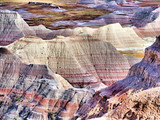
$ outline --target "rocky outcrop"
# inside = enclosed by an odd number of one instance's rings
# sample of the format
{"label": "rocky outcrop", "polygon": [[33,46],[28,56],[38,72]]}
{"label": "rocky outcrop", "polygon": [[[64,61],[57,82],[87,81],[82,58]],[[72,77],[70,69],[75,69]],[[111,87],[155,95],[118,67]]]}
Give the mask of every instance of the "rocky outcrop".
{"label": "rocky outcrop", "polygon": [[81,0],[77,3],[82,4],[97,4],[98,2],[98,0]]}
{"label": "rocky outcrop", "polygon": [[85,119],[97,118],[101,120],[105,118],[106,119],[118,120],[123,119],[135,119],[133,120],[145,119],[154,120],[152,119],[158,120],[160,119],[159,102],[160,93],[159,89],[160,85],[160,70],[159,66],[160,62],[160,36],[159,36],[154,44],[146,49],[145,52],[145,56],[141,62],[136,64],[132,67],[131,68],[127,77],[123,80],[119,81],[107,88],[101,90],[95,93],[91,99],[84,105],[80,108],[74,118]]}
{"label": "rocky outcrop", "polygon": [[30,28],[34,31],[35,31],[37,37],[39,37],[43,39],[47,39],[48,34],[49,34],[53,31],[49,29],[48,29],[44,26],[42,25],[38,25],[40,26],[30,26]]}
{"label": "rocky outcrop", "polygon": [[159,7],[157,6],[153,6],[155,7],[149,7],[139,8],[135,14],[133,16],[132,20],[130,21],[132,21],[134,26],[139,27],[143,27],[147,24],[152,22],[157,19],[157,18],[159,15],[159,13],[154,11],[155,10]]}
{"label": "rocky outcrop", "polygon": [[35,33],[21,17],[17,12],[6,10],[0,10],[0,45],[7,45],[22,37],[28,35],[26,36],[30,35],[35,36]]}
{"label": "rocky outcrop", "polygon": [[[159,35],[160,33],[160,29],[159,31],[160,25],[159,27],[160,19],[160,15],[159,17],[160,12],[160,8],[158,6],[158,8],[154,10],[154,9],[151,11],[147,13],[145,12],[147,11],[142,11],[144,15],[140,15],[142,16],[146,16],[144,17],[142,17],[144,18],[136,23],[143,24],[145,24],[145,26],[137,27],[139,28],[134,28],[134,29],[139,36],[144,38],[147,37],[154,37]],[[154,8],[156,8],[155,6]]]}
{"label": "rocky outcrop", "polygon": [[110,4],[110,2],[114,2],[118,4],[122,4],[126,3],[126,0],[105,0],[106,3]]}
{"label": "rocky outcrop", "polygon": [[110,85],[120,79],[121,79],[125,78],[128,72],[130,65],[127,58],[125,57],[116,50],[110,43],[96,39],[88,35],[84,36],[78,36],[64,37],[60,36],[52,40],[43,40],[39,38],[31,37],[26,37],[16,41],[8,46],[6,47],[14,53],[18,54],[25,61],[29,63],[32,63],[45,64],[51,68],[51,70],[60,75],[68,81],[72,85],[76,87],[84,87],[88,86],[95,87],[101,87],[105,86],[101,83],[107,84],[105,85]]}
{"label": "rocky outcrop", "polygon": [[[14,55],[9,51],[5,48],[0,48],[0,104],[0,119],[5,119],[10,120],[17,119],[21,120],[28,119],[33,119],[46,120],[62,118],[63,119],[67,119],[72,118],[77,109],[89,98],[94,91],[82,89],[76,89],[72,88],[66,80],[61,77],[56,75],[45,65],[27,64],[22,62],[18,56]],[[61,80],[58,79],[61,78]]]}
{"label": "rocky outcrop", "polygon": [[[73,29],[56,30],[52,31],[46,28],[42,25],[31,27],[23,20],[17,12],[5,10],[1,10],[0,12],[1,14],[0,19],[1,17],[0,26],[1,24],[0,37],[1,35],[0,42],[1,47],[3,45],[7,45],[22,37],[27,36],[36,36],[46,40],[52,39],[59,35],[64,36],[69,36],[80,35],[84,36],[86,35],[90,35],[96,39],[97,39],[109,42],[118,49],[125,48],[138,48],[142,49],[142,47],[146,46],[147,43],[140,38],[135,32],[132,28],[121,28],[123,27],[119,24],[118,23],[116,24],[107,25],[99,28],[79,27],[72,30]],[[136,42],[135,40],[136,38]]]}
{"label": "rocky outcrop", "polygon": [[53,8],[60,9],[60,7],[52,4],[53,3],[40,2],[28,2],[29,5],[35,5],[45,7],[49,7]]}

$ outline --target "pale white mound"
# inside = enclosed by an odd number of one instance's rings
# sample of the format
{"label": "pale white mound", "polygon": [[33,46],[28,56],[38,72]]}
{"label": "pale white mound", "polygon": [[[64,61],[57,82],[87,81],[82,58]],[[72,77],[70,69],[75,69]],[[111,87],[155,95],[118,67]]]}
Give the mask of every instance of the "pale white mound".
{"label": "pale white mound", "polygon": [[113,45],[118,49],[125,48],[144,48],[147,44],[147,42],[146,42],[140,38],[132,28],[124,28],[118,23],[114,24],[112,24],[101,27],[92,35],[95,36],[95,37],[101,39],[99,40],[104,40],[111,43]]}
{"label": "pale white mound", "polygon": [[64,36],[81,35],[89,35],[96,39],[98,39],[104,41],[110,42],[112,45],[118,49],[127,48],[133,49],[136,48],[142,49],[147,46],[148,46],[148,42],[144,41],[143,39],[139,37],[133,29],[134,28],[123,28],[119,23],[115,23],[115,24],[106,25],[102,27],[96,28],[83,27],[79,27],[74,29],[68,29],[56,30],[47,35],[47,39],[51,39],[55,37],[60,35]]}
{"label": "pale white mound", "polygon": [[45,26],[41,25],[37,25],[39,26],[30,26],[30,28],[34,31],[35,31],[37,37],[39,37],[43,39],[46,39],[47,35],[53,31],[49,29],[48,30]]}
{"label": "pale white mound", "polygon": [[72,85],[68,83],[69,82],[65,80],[61,75],[57,74],[55,74],[55,77],[60,83],[61,88],[66,89],[73,88],[73,86]]}
{"label": "pale white mound", "polygon": [[74,29],[67,29],[53,30],[50,34],[49,32],[48,36],[45,38],[49,40],[50,39],[52,39],[56,37],[57,36],[63,36],[68,37],[66,36],[80,35],[91,35],[92,37],[93,34],[97,29],[92,28],[88,27],[78,27]]}

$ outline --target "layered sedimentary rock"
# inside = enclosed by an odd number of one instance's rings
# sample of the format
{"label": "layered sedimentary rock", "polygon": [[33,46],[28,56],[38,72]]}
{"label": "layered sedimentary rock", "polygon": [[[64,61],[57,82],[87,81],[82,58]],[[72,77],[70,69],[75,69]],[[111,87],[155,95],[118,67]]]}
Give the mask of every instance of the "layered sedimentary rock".
{"label": "layered sedimentary rock", "polygon": [[98,0],[81,0],[77,3],[82,4],[97,4],[98,2]]}
{"label": "layered sedimentary rock", "polygon": [[113,2],[113,1],[117,3],[118,4],[122,4],[126,3],[126,0],[105,0],[106,3]]}
{"label": "layered sedimentary rock", "polygon": [[[80,105],[84,103],[87,98],[92,94],[92,91],[87,90],[83,89],[76,89],[72,88],[66,80],[61,77],[56,75],[45,65],[27,64],[22,62],[18,56],[12,54],[11,52],[4,48],[0,48],[0,85],[0,119],[4,119],[9,120],[17,119],[22,120],[26,119],[43,120],[58,119],[59,117],[63,119],[68,119],[73,117],[73,115]],[[58,79],[61,78],[61,80]]]}
{"label": "layered sedimentary rock", "polygon": [[42,38],[42,39],[46,39],[47,35],[53,31],[49,29],[48,30],[45,26],[41,25],[38,25],[40,26],[30,26],[30,28],[34,31],[35,31],[36,36]]}
{"label": "layered sedimentary rock", "polygon": [[[160,14],[159,16],[160,12],[160,8],[157,8],[157,9],[150,11],[150,14],[146,14],[146,17],[145,17],[141,20],[136,23],[140,22],[139,23],[139,24],[143,24],[143,23],[146,25],[141,27],[135,28],[134,29],[139,36],[144,38],[145,37],[154,37],[159,35],[160,33],[160,28],[159,30],[160,26],[159,24],[160,22]],[[145,14],[145,11],[144,12]]]}
{"label": "layered sedimentary rock", "polygon": [[87,86],[96,87],[101,87],[105,86],[102,83],[109,85],[120,79],[121,79],[125,78],[128,72],[130,65],[127,58],[125,57],[121,54],[109,43],[108,42],[99,40],[87,35],[86,36],[82,35],[83,36],[78,36],[64,37],[60,36],[52,40],[43,40],[39,38],[31,37],[26,37],[16,41],[8,46],[6,47],[14,53],[18,54],[25,61],[31,63],[45,64],[51,68],[51,70],[60,75],[64,78],[69,81],[69,83],[76,87],[83,87]]}
{"label": "layered sedimentary rock", "polygon": [[54,31],[47,36],[47,39],[51,39],[59,35],[65,36],[80,35],[86,35],[86,34],[90,35],[95,38],[98,39],[109,42],[118,49],[119,48],[132,48],[137,47],[142,48],[148,43],[146,42],[140,38],[132,28],[124,28],[118,23],[114,23],[116,24],[112,24],[97,28],[81,27],[76,28],[72,30],[73,29],[69,29],[59,30]]}
{"label": "layered sedimentary rock", "polygon": [[91,99],[84,105],[81,107],[75,116],[75,118],[84,119],[90,119],[92,118],[112,120],[129,119],[139,120],[140,119],[159,120],[160,118],[160,113],[159,109],[160,101],[159,102],[160,94],[160,90],[159,92],[160,86],[160,53],[160,36],[159,36],[154,44],[146,49],[145,52],[145,56],[141,62],[136,64],[132,66],[127,77],[123,80],[119,81],[112,85],[95,93]]}
{"label": "layered sedimentary rock", "polygon": [[92,36],[93,34],[96,30],[96,28],[84,27],[78,27],[74,29],[68,29],[54,30],[50,33],[47,35],[46,39],[49,39],[47,40],[55,38],[57,36],[65,36],[63,37],[78,35],[87,35],[87,34]]}
{"label": "layered sedimentary rock", "polygon": [[7,45],[24,36],[29,35],[35,36],[35,33],[28,25],[21,17],[17,12],[6,10],[0,10],[0,45]]}
{"label": "layered sedimentary rock", "polygon": [[149,7],[139,8],[135,14],[134,14],[132,19],[130,20],[132,21],[134,26],[139,27],[143,27],[147,24],[154,21],[159,15],[159,13],[154,11],[155,10],[159,7],[157,6],[153,6],[155,7]]}

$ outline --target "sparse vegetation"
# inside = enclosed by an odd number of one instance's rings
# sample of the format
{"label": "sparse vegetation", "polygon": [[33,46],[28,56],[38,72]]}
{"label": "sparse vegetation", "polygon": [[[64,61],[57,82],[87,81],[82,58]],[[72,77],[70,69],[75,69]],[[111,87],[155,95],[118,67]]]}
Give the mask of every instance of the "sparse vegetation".
{"label": "sparse vegetation", "polygon": [[144,53],[140,52],[130,51],[118,51],[121,53],[127,55],[134,56],[139,58],[143,58],[144,57]]}
{"label": "sparse vegetation", "polygon": [[37,17],[37,16],[30,18],[25,19],[25,20],[29,25],[33,26],[42,24],[51,29],[58,29],[62,28],[75,27],[71,25],[70,25],[54,27],[52,24],[55,22],[60,21],[72,21],[77,20],[86,22],[87,21],[92,20],[98,17],[99,16],[109,13],[110,11],[101,10],[88,8],[80,5],[64,4],[55,4],[61,7],[62,9],[66,9],[67,10],[62,12],[58,12],[51,10],[49,9],[51,8],[39,6],[33,5],[29,5],[25,3],[22,4],[18,3],[15,4],[14,2],[4,2],[3,5],[7,7],[17,10],[22,9],[24,9],[30,13],[32,13],[36,15],[43,15],[43,17]]}

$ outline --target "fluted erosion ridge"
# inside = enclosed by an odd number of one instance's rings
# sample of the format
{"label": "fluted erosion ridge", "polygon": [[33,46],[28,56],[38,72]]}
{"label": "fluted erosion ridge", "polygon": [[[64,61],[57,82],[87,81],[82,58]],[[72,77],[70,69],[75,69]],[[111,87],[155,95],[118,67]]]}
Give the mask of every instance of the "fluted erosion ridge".
{"label": "fluted erosion ridge", "polygon": [[109,87],[96,92],[90,100],[80,108],[75,116],[75,118],[83,119],[83,120],[87,119],[96,118],[100,120],[106,119],[109,120],[120,120],[124,119],[137,120],[141,119],[146,120],[159,120],[160,118],[160,110],[159,112],[160,106],[160,36],[159,36],[154,44],[146,49],[145,52],[145,56],[142,61],[132,67],[131,68],[128,75],[125,79],[122,80],[117,82]]}
{"label": "fluted erosion ridge", "polygon": [[9,51],[5,48],[0,48],[0,120],[12,120],[16,119],[21,120],[31,119],[38,120],[45,120],[58,119],[59,117],[63,119],[67,119],[72,118],[74,113],[76,112],[80,105],[84,103],[88,97],[90,97],[92,92],[88,90],[82,89],[76,89],[72,88],[66,80],[61,77],[56,75],[45,65],[27,64],[22,62],[18,56],[14,55]]}
{"label": "fluted erosion ridge", "polygon": [[8,49],[17,54],[26,61],[30,63],[46,64],[51,70],[60,75],[64,78],[71,84],[75,87],[84,87],[88,86],[95,87],[100,87],[104,86],[103,83],[107,85],[110,85],[117,81],[117,80],[125,78],[127,74],[130,67],[130,65],[127,58],[125,57],[121,54],[109,43],[108,42],[99,40],[87,35],[86,36],[82,35],[84,36],[60,37],[60,36],[52,40],[43,40],[39,38],[31,37],[25,37],[18,40],[6,47],[8,48]]}
{"label": "fluted erosion ridge", "polygon": [[0,10],[0,45],[7,45],[24,36],[30,35],[35,36],[37,35],[35,33],[29,26],[21,17],[17,12],[6,10]]}

